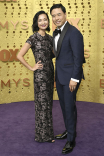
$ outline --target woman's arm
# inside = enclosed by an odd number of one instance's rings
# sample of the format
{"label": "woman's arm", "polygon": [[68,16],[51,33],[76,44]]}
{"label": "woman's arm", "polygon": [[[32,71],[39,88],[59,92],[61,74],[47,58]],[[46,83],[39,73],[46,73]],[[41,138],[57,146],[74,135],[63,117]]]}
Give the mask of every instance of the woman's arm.
{"label": "woman's arm", "polygon": [[43,65],[39,63],[41,63],[41,61],[38,62],[32,67],[26,62],[23,56],[27,53],[31,46],[29,43],[25,43],[25,44],[20,51],[17,56],[17,57],[22,64],[27,68],[32,71],[34,71],[38,69],[42,69],[43,67]]}

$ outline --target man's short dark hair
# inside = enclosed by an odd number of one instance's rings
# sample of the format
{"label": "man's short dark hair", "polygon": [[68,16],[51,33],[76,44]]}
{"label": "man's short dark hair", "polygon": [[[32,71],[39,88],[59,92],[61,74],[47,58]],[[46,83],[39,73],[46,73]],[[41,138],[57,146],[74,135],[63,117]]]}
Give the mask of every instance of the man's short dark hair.
{"label": "man's short dark hair", "polygon": [[50,15],[52,11],[52,10],[57,8],[61,8],[61,10],[65,13],[66,13],[66,9],[61,3],[59,4],[54,4],[50,9]]}

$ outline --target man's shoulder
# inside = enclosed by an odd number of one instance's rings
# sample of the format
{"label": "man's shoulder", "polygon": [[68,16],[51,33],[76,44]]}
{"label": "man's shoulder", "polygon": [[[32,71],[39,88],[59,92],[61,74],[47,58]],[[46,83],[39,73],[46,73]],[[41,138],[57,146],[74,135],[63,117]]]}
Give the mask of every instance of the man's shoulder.
{"label": "man's shoulder", "polygon": [[69,29],[67,30],[75,31],[79,31],[76,27],[70,24],[69,25]]}
{"label": "man's shoulder", "polygon": [[80,31],[74,26],[70,24],[68,31],[70,34],[77,33],[77,34],[81,34],[82,35]]}

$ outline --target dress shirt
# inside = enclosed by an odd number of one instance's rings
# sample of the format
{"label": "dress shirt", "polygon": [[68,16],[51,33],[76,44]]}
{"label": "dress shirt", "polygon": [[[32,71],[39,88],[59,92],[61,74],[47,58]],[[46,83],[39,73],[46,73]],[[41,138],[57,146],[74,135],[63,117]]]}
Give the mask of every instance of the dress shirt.
{"label": "dress shirt", "polygon": [[[60,35],[58,32],[58,36],[57,34],[54,39],[55,43],[55,49],[57,52],[57,45]],[[60,29],[61,31],[61,33],[64,27],[67,22],[67,20]],[[72,78],[71,79],[71,80],[76,82],[79,83],[79,80]],[[57,29],[59,29],[58,27]]]}
{"label": "dress shirt", "polygon": [[[55,49],[57,52],[57,45],[60,35],[59,33],[58,35],[56,35],[54,39],[55,41]],[[67,22],[67,20],[61,28],[60,27],[61,33],[64,27]],[[59,29],[58,28],[58,30],[59,30]]]}

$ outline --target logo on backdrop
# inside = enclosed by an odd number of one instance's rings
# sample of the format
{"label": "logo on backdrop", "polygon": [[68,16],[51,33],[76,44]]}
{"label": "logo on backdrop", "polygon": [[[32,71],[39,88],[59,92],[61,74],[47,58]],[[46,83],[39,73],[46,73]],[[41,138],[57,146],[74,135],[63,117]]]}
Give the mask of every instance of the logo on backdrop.
{"label": "logo on backdrop", "polygon": [[0,60],[3,62],[10,61],[8,62],[16,61],[20,61],[16,58],[18,57],[16,56],[19,51],[19,49],[14,49],[16,50],[10,49],[8,50],[4,49],[0,51]]}
{"label": "logo on backdrop", "polygon": [[[18,87],[19,83],[21,81],[21,79],[18,79],[17,81],[14,79],[11,80],[9,79],[6,83],[3,80],[1,80],[1,87],[3,90],[4,86],[8,86],[10,88],[11,87],[11,83],[13,83],[14,82],[14,84],[16,85],[16,87]],[[30,86],[30,83],[29,83],[30,79],[27,78],[25,78],[22,80],[23,81],[23,86],[28,87]],[[12,81],[14,81],[12,82]]]}

